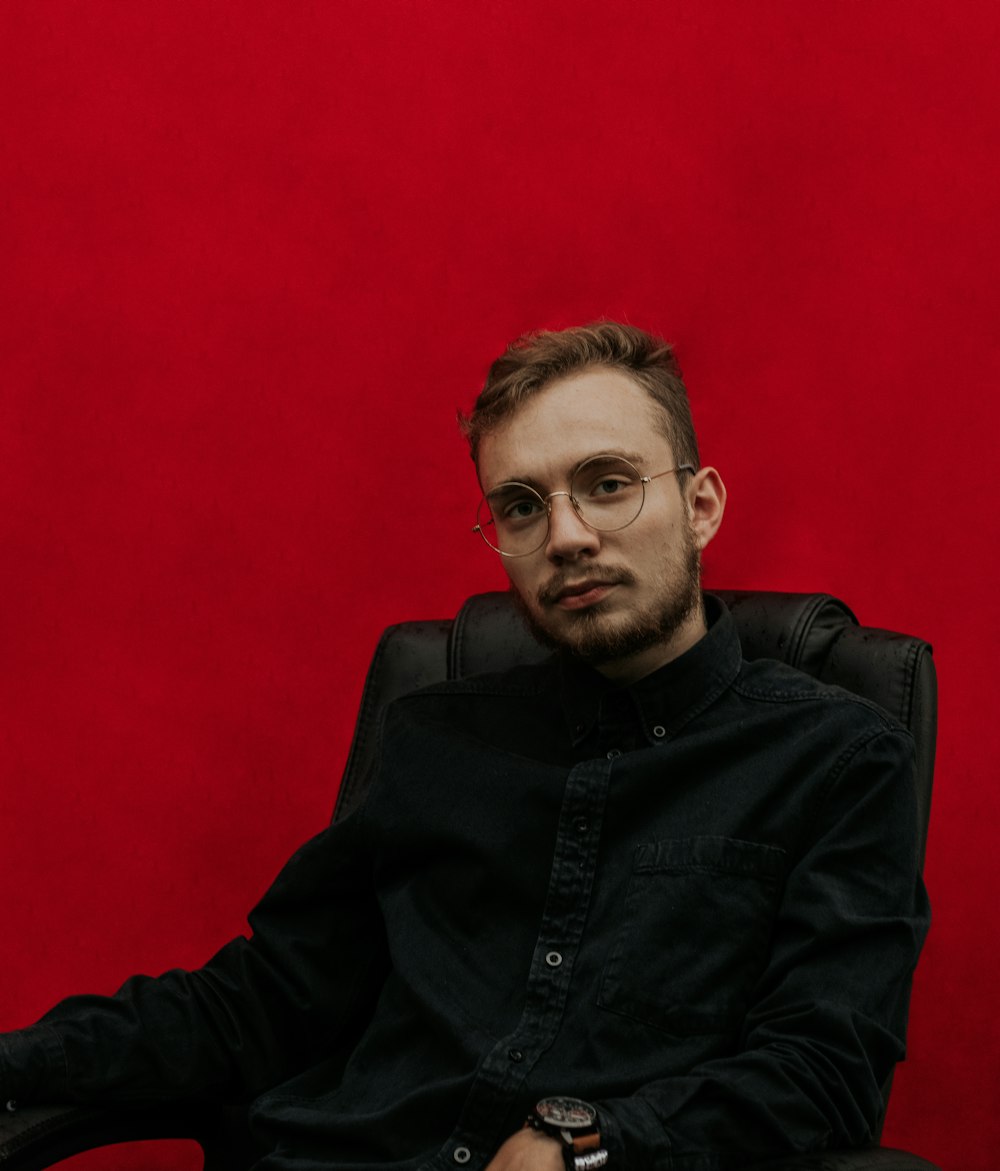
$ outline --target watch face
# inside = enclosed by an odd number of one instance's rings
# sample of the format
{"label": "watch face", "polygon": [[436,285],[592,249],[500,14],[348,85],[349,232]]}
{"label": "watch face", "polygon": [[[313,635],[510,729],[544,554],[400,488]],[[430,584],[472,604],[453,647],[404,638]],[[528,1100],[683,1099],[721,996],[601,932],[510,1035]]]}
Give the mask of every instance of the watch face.
{"label": "watch face", "polygon": [[536,1104],[536,1111],[539,1117],[547,1123],[563,1129],[576,1129],[593,1126],[597,1117],[597,1110],[588,1103],[576,1098],[568,1097],[551,1097],[542,1100]]}

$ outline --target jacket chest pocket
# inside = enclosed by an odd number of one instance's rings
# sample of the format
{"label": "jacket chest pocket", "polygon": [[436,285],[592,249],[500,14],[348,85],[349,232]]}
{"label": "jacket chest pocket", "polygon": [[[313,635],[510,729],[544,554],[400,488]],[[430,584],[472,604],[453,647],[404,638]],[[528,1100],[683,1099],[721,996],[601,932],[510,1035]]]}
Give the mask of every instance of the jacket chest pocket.
{"label": "jacket chest pocket", "polygon": [[766,963],[772,926],[784,868],[785,851],[776,847],[715,836],[658,841],[637,847],[622,917],[603,976],[597,1004],[681,1036],[737,1030],[747,1009],[751,987]]}

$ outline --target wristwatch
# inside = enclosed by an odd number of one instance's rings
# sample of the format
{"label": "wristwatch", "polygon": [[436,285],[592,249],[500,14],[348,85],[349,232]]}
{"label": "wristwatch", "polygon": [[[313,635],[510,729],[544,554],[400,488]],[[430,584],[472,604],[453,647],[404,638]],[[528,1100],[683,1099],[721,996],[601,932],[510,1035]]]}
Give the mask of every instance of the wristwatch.
{"label": "wristwatch", "polygon": [[608,1151],[602,1147],[597,1109],[589,1103],[573,1097],[555,1096],[541,1099],[533,1108],[525,1122],[525,1126],[538,1130],[561,1142],[567,1171],[595,1171],[608,1163]]}

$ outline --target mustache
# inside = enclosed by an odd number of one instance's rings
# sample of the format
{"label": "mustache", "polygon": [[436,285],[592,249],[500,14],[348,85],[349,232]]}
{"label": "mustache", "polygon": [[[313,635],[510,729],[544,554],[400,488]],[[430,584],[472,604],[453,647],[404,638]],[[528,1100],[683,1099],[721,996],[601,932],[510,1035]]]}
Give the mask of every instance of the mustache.
{"label": "mustache", "polygon": [[590,570],[582,574],[577,574],[571,577],[564,572],[556,572],[537,592],[537,600],[541,606],[554,604],[565,590],[575,587],[584,582],[590,585],[636,585],[635,573],[624,567],[606,567],[606,568]]}

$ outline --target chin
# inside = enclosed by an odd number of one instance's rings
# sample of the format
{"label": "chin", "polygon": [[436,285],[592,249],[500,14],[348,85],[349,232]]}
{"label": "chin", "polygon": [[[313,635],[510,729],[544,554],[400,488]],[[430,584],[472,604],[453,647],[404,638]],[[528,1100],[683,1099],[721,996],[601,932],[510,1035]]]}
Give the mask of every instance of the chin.
{"label": "chin", "polygon": [[671,622],[666,630],[662,622],[650,617],[627,615],[616,619],[588,613],[580,624],[564,642],[565,648],[592,666],[601,667],[633,656],[670,640],[675,630]]}
{"label": "chin", "polygon": [[585,611],[567,614],[565,621],[554,624],[525,603],[514,590],[514,597],[531,630],[542,644],[552,649],[567,652],[596,667],[629,658],[654,646],[669,642],[676,632],[689,618],[695,606],[701,606],[700,592],[695,600],[654,613],[614,615],[605,603],[599,603]]}
{"label": "chin", "polygon": [[615,615],[612,602],[599,602],[588,609],[560,614],[562,621],[550,622],[547,614],[542,614],[529,604],[512,588],[515,601],[538,641],[554,650],[566,651],[592,666],[600,667],[629,658],[657,646],[669,645],[681,630],[704,610],[697,561],[694,561],[684,579],[684,588],[657,600],[660,604]]}

